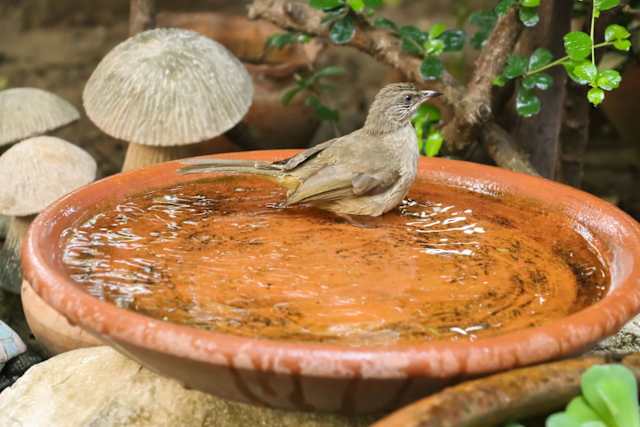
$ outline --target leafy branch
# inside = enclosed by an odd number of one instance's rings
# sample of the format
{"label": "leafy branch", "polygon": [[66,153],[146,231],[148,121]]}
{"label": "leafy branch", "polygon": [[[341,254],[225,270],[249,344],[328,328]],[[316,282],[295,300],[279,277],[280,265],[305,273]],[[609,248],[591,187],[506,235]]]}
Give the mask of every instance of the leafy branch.
{"label": "leafy branch", "polygon": [[479,29],[471,38],[470,43],[474,48],[479,49],[483,47],[496,24],[499,17],[505,15],[511,7],[518,7],[518,15],[521,22],[525,27],[534,27],[539,21],[538,8],[540,4],[540,0],[500,0],[493,10],[479,11],[472,13],[469,17],[469,22]]}
{"label": "leafy branch", "polygon": [[536,49],[528,59],[518,55],[510,55],[503,71],[494,81],[494,85],[503,86],[510,80],[521,78],[516,92],[516,109],[519,114],[525,117],[530,117],[538,113],[541,108],[540,99],[535,95],[534,90],[547,90],[553,85],[553,78],[544,71],[556,66],[563,66],[570,78],[580,85],[588,85],[592,88],[587,92],[587,99],[594,105],[598,105],[605,99],[605,91],[610,91],[616,89],[622,80],[619,72],[613,69],[598,70],[595,61],[595,50],[600,48],[611,47],[621,51],[628,51],[631,46],[629,30],[617,24],[609,25],[605,31],[603,42],[595,43],[594,34],[595,23],[601,12],[611,9],[619,5],[619,0],[595,0],[592,5],[592,9],[590,25],[590,34],[580,31],[574,31],[566,34],[563,38],[566,55],[554,60],[551,52],[543,48]]}
{"label": "leafy branch", "polygon": [[329,121],[334,123],[339,121],[339,112],[322,103],[320,99],[322,92],[334,87],[324,81],[326,78],[340,76],[344,74],[344,69],[336,66],[329,66],[306,75],[294,74],[295,81],[294,86],[286,90],[282,95],[281,100],[284,105],[290,105],[294,98],[303,92],[307,92],[308,94],[305,100],[305,105],[312,108],[319,119]]}

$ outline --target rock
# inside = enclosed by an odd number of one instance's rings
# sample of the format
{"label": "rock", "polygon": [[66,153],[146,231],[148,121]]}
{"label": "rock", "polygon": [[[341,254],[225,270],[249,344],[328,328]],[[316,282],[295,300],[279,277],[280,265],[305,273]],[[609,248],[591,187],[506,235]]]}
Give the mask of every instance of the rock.
{"label": "rock", "polygon": [[617,334],[602,341],[595,347],[593,351],[598,352],[605,352],[623,354],[625,353],[640,352],[640,315],[638,315],[624,326]]}
{"label": "rock", "polygon": [[26,350],[26,346],[17,333],[12,330],[9,326],[2,321],[0,321],[0,372],[7,361],[25,352]]}
{"label": "rock", "polygon": [[185,389],[176,381],[159,376],[121,355],[109,347],[95,347],[75,350],[57,356],[33,367],[11,387],[0,393],[0,426],[38,427],[74,427],[78,426],[107,427],[160,427],[164,426],[233,427],[247,426],[276,427],[347,427],[366,426],[374,420],[370,417],[351,418],[329,414],[306,413],[267,409],[227,401],[196,391]]}

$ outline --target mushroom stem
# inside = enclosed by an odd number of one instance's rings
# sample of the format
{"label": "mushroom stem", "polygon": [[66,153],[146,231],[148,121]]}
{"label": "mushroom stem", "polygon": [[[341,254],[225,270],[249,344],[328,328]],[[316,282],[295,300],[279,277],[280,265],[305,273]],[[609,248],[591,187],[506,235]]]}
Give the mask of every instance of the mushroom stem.
{"label": "mushroom stem", "polygon": [[189,156],[189,146],[182,146],[166,147],[152,146],[130,143],[127,150],[122,170],[124,172],[155,164],[187,157]]}
{"label": "mushroom stem", "polygon": [[151,29],[155,27],[156,7],[155,0],[131,0],[130,5],[129,28],[129,34],[132,36],[138,33]]}
{"label": "mushroom stem", "polygon": [[4,248],[12,251],[15,253],[19,253],[21,246],[22,239],[26,234],[31,223],[35,219],[35,215],[31,215],[27,216],[19,216],[11,217],[7,232]]}

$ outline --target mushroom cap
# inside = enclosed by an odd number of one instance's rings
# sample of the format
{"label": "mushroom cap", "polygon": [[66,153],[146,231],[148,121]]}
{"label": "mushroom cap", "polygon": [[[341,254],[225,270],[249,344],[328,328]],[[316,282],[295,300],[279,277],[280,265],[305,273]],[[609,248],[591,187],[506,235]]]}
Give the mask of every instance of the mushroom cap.
{"label": "mushroom cap", "polygon": [[60,138],[45,136],[40,136],[25,140],[9,148],[0,158],[0,214],[11,216],[23,216],[35,214],[41,211],[57,199],[77,188],[91,182],[95,179],[97,167],[95,160],[84,150]]}
{"label": "mushroom cap", "polygon": [[12,88],[0,91],[0,146],[8,144],[60,128],[79,119],[79,113],[73,105],[59,96],[37,88]]}
{"label": "mushroom cap", "polygon": [[118,45],[105,56],[94,71],[84,89],[83,104],[90,119],[104,132],[116,138],[134,143],[153,146],[177,146],[208,140],[225,132],[239,122],[249,109],[253,95],[253,85],[250,75],[240,61],[219,43],[192,31],[170,28],[160,28],[139,33]]}

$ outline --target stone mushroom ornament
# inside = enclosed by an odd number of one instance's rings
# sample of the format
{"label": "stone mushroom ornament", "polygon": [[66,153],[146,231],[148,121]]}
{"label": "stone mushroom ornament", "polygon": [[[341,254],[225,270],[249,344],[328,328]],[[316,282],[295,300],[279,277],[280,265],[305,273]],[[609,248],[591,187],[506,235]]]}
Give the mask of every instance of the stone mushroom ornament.
{"label": "stone mushroom ornament", "polygon": [[79,119],[79,113],[75,107],[59,96],[37,88],[12,88],[0,91],[0,146],[11,144],[30,137],[40,135],[58,129]]}
{"label": "stone mushroom ornament", "polygon": [[83,103],[88,116],[102,131],[115,138],[130,142],[122,170],[129,170],[156,163],[183,157],[185,146],[210,139],[222,134],[239,122],[249,109],[253,95],[253,85],[250,75],[240,61],[219,43],[192,31],[170,28],[161,28],[142,32],[124,41],[109,52],[97,66],[86,85],[83,94]]}
{"label": "stone mushroom ornament", "polygon": [[35,215],[57,199],[77,188],[95,180],[97,167],[95,160],[86,152],[77,146],[59,138],[47,136],[40,136],[25,140],[8,149],[0,158],[0,214],[11,217],[0,261],[0,285],[16,293],[20,292],[21,276],[19,266],[19,253],[22,239]]}

